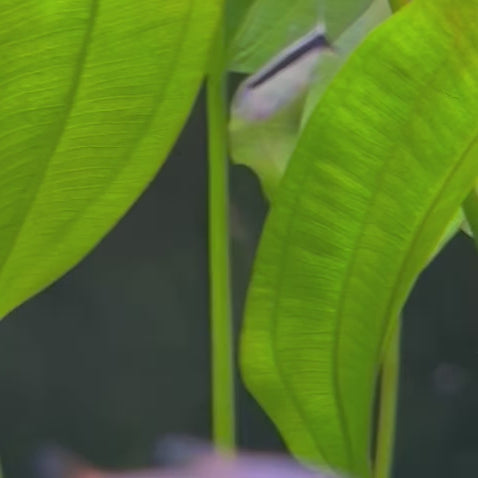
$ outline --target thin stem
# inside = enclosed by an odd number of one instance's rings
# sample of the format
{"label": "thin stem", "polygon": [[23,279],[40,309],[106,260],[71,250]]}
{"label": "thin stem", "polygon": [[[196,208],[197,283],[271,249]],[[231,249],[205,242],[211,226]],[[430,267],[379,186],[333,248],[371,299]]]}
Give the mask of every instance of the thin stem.
{"label": "thin stem", "polygon": [[467,221],[473,235],[474,240],[478,249],[478,188],[474,188],[469,194],[465,200],[463,204],[463,209]]}
{"label": "thin stem", "polygon": [[384,359],[382,367],[379,402],[379,411],[377,437],[377,446],[374,471],[374,478],[389,478],[393,462],[393,457],[395,433],[397,400],[399,377],[400,341],[400,320],[397,320],[389,337],[387,346],[385,350]]}
{"label": "thin stem", "polygon": [[212,405],[213,439],[217,449],[232,450],[235,444],[234,368],[233,355],[229,244],[229,211],[227,137],[227,107],[224,65],[225,48],[223,27],[221,26],[214,45],[207,84],[207,96],[209,183],[209,265],[212,363]]}

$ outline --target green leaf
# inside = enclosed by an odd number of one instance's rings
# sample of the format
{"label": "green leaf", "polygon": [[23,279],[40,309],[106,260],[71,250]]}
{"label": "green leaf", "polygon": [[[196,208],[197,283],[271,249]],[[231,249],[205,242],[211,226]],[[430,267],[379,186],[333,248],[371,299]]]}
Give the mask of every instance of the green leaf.
{"label": "green leaf", "polygon": [[0,317],[59,277],[80,260],[106,233],[139,196],[165,159],[187,116],[203,76],[210,42],[219,18],[221,1],[170,0],[163,2],[116,0],[23,0],[3,0],[0,24]]}
{"label": "green leaf", "polygon": [[247,386],[279,428],[291,451],[302,459],[325,464],[363,478],[370,475],[371,414],[376,376],[386,331],[399,314],[416,279],[435,250],[478,174],[478,30],[476,26],[478,0],[416,0],[375,30],[350,58],[317,106],[303,132],[273,204],[262,237],[248,299],[241,351],[242,372]]}
{"label": "green leaf", "polygon": [[363,13],[373,0],[256,0],[249,9],[234,38],[229,51],[229,66],[231,70],[241,72],[250,73],[261,66],[280,50],[306,33],[321,21],[325,22],[329,37],[334,40],[359,16]]}
{"label": "green leaf", "polygon": [[373,0],[372,4],[362,16],[355,21],[353,25],[344,32],[333,45],[337,54],[325,56],[319,66],[317,75],[318,79],[312,86],[308,95],[304,111],[303,124],[304,124],[330,84],[337,73],[342,67],[352,53],[371,31],[386,20],[391,14],[390,8],[386,0]]}

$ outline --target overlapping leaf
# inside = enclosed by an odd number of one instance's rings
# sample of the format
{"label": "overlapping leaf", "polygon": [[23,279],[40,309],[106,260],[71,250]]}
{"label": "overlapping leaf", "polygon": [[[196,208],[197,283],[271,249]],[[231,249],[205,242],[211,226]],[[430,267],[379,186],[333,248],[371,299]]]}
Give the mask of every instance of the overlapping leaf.
{"label": "overlapping leaf", "polygon": [[171,0],[158,2],[119,0],[27,0],[23,1],[3,0],[0,19],[0,317],[57,278],[89,251],[113,225],[139,195],[164,160],[188,113],[203,75],[211,37],[216,27],[221,7],[221,0]]}
{"label": "overlapping leaf", "polygon": [[325,463],[359,477],[369,477],[371,410],[375,383],[384,337],[392,319],[397,317],[417,276],[425,266],[478,175],[478,0],[415,0],[371,34],[335,78],[306,125],[276,197],[262,237],[248,299],[241,354],[243,374],[248,387],[274,421],[293,452],[302,459]]}

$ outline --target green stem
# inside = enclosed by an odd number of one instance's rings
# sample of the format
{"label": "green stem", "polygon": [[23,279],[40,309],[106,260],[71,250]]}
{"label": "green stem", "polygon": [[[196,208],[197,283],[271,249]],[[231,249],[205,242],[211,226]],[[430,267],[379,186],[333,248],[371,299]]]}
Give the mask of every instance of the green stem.
{"label": "green stem", "polygon": [[229,207],[227,140],[227,107],[224,62],[225,49],[224,40],[224,33],[221,26],[214,45],[207,84],[207,96],[209,183],[209,264],[212,362],[212,405],[213,439],[217,449],[232,450],[235,445],[234,367],[233,355],[229,243]]}
{"label": "green stem", "polygon": [[463,204],[463,210],[467,221],[473,235],[474,240],[478,249],[478,189],[474,188],[470,193],[465,200]]}
{"label": "green stem", "polygon": [[395,433],[397,400],[399,377],[400,341],[400,320],[397,320],[389,337],[384,356],[382,367],[379,403],[380,408],[379,412],[377,436],[377,446],[374,471],[374,478],[389,478],[393,462],[393,457]]}

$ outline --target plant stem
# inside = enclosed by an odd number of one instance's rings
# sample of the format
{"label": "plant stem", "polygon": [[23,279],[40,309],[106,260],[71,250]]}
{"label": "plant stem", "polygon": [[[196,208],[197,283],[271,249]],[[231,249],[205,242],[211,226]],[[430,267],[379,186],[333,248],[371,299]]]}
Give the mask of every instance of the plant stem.
{"label": "plant stem", "polygon": [[401,321],[397,320],[393,327],[387,341],[382,367],[379,402],[379,412],[377,436],[377,445],[374,472],[374,478],[389,478],[393,462],[393,458],[395,431],[397,399],[399,378],[400,338]]}
{"label": "plant stem", "polygon": [[212,52],[210,68],[207,83],[208,152],[209,170],[209,264],[212,363],[212,405],[213,439],[217,448],[224,450],[232,450],[235,444],[234,368],[233,355],[229,244],[229,206],[227,140],[227,107],[224,65],[225,48],[223,28],[221,24]]}
{"label": "plant stem", "polygon": [[478,249],[478,188],[474,188],[469,194],[465,200],[463,204],[463,209],[467,221],[473,235],[474,240]]}

